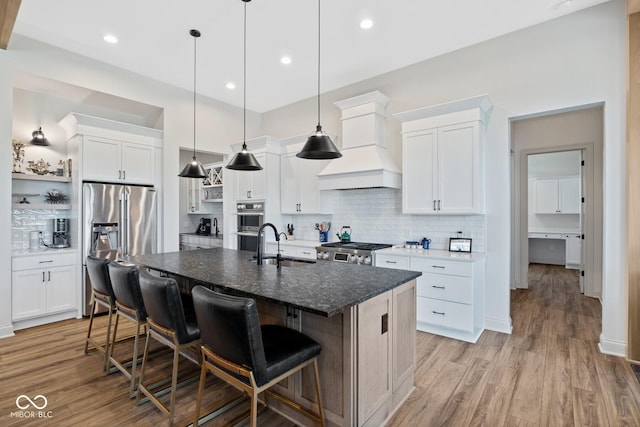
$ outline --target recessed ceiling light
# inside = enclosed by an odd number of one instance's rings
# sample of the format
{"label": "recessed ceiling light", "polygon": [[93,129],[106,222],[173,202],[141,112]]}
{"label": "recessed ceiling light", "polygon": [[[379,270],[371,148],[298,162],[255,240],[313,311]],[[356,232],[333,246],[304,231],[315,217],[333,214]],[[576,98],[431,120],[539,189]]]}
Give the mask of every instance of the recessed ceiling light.
{"label": "recessed ceiling light", "polygon": [[108,43],[113,44],[119,43],[117,37],[111,34],[106,34],[103,36],[103,40]]}
{"label": "recessed ceiling light", "polygon": [[371,19],[365,18],[367,19],[363,19],[360,23],[360,27],[363,29],[369,29],[373,26],[373,22]]}
{"label": "recessed ceiling light", "polygon": [[236,88],[236,87],[235,83],[231,82],[229,82],[226,84],[226,88],[232,90]]}
{"label": "recessed ceiling light", "polygon": [[291,64],[292,60],[289,56],[282,56],[280,60],[281,63],[285,65],[287,65]]}

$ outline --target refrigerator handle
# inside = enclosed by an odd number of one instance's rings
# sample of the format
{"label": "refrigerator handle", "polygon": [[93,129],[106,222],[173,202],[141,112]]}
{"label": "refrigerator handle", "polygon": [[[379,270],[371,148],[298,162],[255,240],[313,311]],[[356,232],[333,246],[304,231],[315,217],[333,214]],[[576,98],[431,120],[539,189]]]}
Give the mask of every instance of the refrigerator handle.
{"label": "refrigerator handle", "polygon": [[125,219],[126,226],[125,230],[126,246],[125,245],[126,250],[125,254],[129,256],[130,250],[130,198],[130,194],[126,193],[125,196],[125,215],[126,221]]}
{"label": "refrigerator handle", "polygon": [[118,197],[119,199],[119,249],[119,254],[126,255],[125,235],[126,231],[125,205],[125,193],[120,193]]}

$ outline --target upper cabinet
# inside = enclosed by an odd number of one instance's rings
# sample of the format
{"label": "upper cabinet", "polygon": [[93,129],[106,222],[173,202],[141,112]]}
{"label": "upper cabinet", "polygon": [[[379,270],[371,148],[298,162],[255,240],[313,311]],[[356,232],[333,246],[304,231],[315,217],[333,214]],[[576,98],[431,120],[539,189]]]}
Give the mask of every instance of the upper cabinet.
{"label": "upper cabinet", "polygon": [[76,158],[75,163],[80,165],[79,175],[82,180],[105,182],[154,185],[158,174],[156,159],[159,159],[162,145],[162,131],[154,129],[73,113],[63,119],[60,123],[66,130],[69,137],[69,152],[74,154]]}
{"label": "upper cabinet", "polygon": [[144,184],[153,184],[155,167],[154,161],[155,157],[154,147],[140,144],[88,136],[83,139],[83,179],[87,180],[107,182],[122,182]]}
{"label": "upper cabinet", "polygon": [[223,202],[223,163],[204,164],[203,166],[208,176],[202,179],[186,179],[187,189],[187,214],[206,214],[211,213],[211,205],[214,203],[219,203]]}
{"label": "upper cabinet", "polygon": [[484,151],[485,129],[492,106],[487,96],[480,96],[402,113],[394,114],[402,123],[403,143],[402,148],[403,168],[403,213],[418,214],[484,214]]}
{"label": "upper cabinet", "polygon": [[267,174],[266,165],[266,153],[253,153],[256,159],[264,169],[257,171],[237,171],[236,188],[236,199],[239,200],[258,199],[262,200],[266,198],[267,188],[267,182],[266,178]]}
{"label": "upper cabinet", "polygon": [[534,212],[537,214],[580,214],[580,202],[581,198],[580,185],[580,177],[564,177],[566,178],[538,179],[534,180]]}
{"label": "upper cabinet", "polygon": [[[322,196],[319,185],[318,173],[325,168],[330,160],[315,160],[303,159],[296,157],[296,153],[302,148],[302,144],[297,144],[293,145],[285,145],[285,152],[281,157],[281,175],[280,180],[281,214],[315,214],[322,213]],[[303,136],[302,142],[306,141],[306,136]]]}

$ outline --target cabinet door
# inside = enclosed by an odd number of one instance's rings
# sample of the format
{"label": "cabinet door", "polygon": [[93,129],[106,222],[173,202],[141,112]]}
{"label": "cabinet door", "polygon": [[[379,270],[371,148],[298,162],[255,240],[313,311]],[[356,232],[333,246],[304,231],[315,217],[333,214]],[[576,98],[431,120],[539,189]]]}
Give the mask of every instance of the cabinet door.
{"label": "cabinet door", "polygon": [[266,199],[266,155],[263,153],[255,154],[256,159],[264,169],[257,171],[235,171],[236,179],[236,200],[259,199]]}
{"label": "cabinet door", "polygon": [[580,182],[579,178],[571,178],[562,178],[558,180],[558,194],[559,192],[558,201],[559,199],[558,206],[559,213],[568,214],[580,214],[580,201],[581,197],[580,186]]}
{"label": "cabinet door", "polygon": [[154,147],[132,143],[122,142],[122,180],[127,183],[148,184],[154,184],[155,158]]}
{"label": "cabinet door", "polygon": [[437,162],[438,177],[437,182],[437,208],[439,213],[473,213],[479,211],[479,203],[478,177],[480,173],[479,150],[477,141],[478,123],[466,123],[461,125],[450,126],[438,129]]}
{"label": "cabinet door", "polygon": [[45,286],[46,274],[45,270],[36,269],[28,270],[16,271],[12,273],[12,320],[17,320],[40,315],[46,312]]}
{"label": "cabinet door", "polygon": [[83,164],[83,179],[110,182],[120,182],[121,176],[121,167],[122,145],[120,141],[90,137],[85,137],[82,142],[83,146],[82,162]]}
{"label": "cabinet door", "polygon": [[415,369],[416,345],[416,281],[412,281],[392,290],[393,300],[393,382],[393,391],[395,392],[398,386],[407,378],[412,375]]}
{"label": "cabinet door", "polygon": [[292,214],[299,213],[299,206],[300,202],[299,197],[300,194],[298,176],[299,178],[299,169],[300,163],[298,158],[293,153],[284,155],[281,158],[281,180],[280,184],[281,212],[284,214]]}
{"label": "cabinet door", "polygon": [[321,200],[321,193],[319,185],[318,173],[324,169],[329,161],[301,159],[299,159],[299,189],[300,211],[305,214],[318,213],[322,213]]}
{"label": "cabinet door", "polygon": [[538,214],[556,214],[558,210],[558,179],[540,179],[534,181],[534,204],[535,208],[534,212]]}
{"label": "cabinet door", "polygon": [[567,235],[565,240],[566,248],[566,256],[565,263],[566,265],[579,266],[581,265],[581,240],[580,235]]}
{"label": "cabinet door", "polygon": [[392,312],[392,292],[388,291],[358,305],[358,365],[357,369],[358,375],[358,418],[359,424],[364,424],[379,407],[390,397],[392,390],[391,372],[392,350],[391,334],[393,313]]}
{"label": "cabinet door", "polygon": [[187,213],[199,213],[201,210],[201,196],[200,198],[201,180],[199,179],[188,179],[186,184],[187,188]]}
{"label": "cabinet door", "polygon": [[46,312],[49,313],[72,309],[75,307],[75,268],[72,266],[64,266],[49,269],[47,272],[47,279],[45,283],[46,305]]}
{"label": "cabinet door", "polygon": [[405,137],[403,141],[403,181],[402,185],[403,197],[403,213],[435,213],[436,198],[435,194],[436,182],[436,156],[437,134],[435,129],[420,134]]}

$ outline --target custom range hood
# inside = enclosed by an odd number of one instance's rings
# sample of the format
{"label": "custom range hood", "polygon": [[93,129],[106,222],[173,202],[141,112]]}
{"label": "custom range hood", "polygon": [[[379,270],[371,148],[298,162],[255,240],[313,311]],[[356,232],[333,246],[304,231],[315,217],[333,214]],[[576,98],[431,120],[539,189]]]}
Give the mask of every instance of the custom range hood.
{"label": "custom range hood", "polygon": [[390,99],[378,91],[368,93],[334,103],[342,110],[342,157],[331,161],[318,175],[320,190],[351,189],[384,187],[391,188],[401,188],[401,172],[386,150],[384,139],[386,114],[385,109]]}

